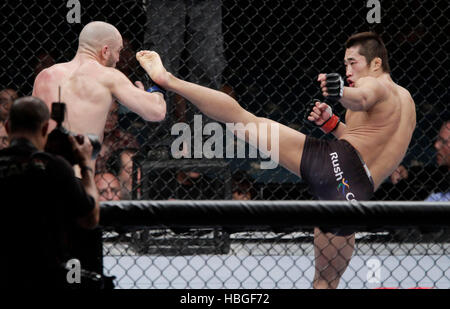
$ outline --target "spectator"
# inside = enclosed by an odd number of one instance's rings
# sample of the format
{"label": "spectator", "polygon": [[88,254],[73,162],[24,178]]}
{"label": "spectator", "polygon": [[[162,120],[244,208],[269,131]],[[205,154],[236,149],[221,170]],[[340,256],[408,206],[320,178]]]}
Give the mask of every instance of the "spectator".
{"label": "spectator", "polygon": [[7,148],[9,144],[8,137],[6,130],[4,121],[2,120],[0,120],[0,149],[2,149]]}
{"label": "spectator", "polygon": [[437,163],[444,176],[441,181],[438,185],[436,189],[427,197],[426,201],[450,201],[450,181],[449,177],[450,163],[450,120],[446,120],[442,125],[436,140],[434,146],[437,152],[436,159],[437,159]]}
{"label": "spectator", "polygon": [[[92,170],[87,166],[92,153],[92,147],[85,136],[83,144],[79,144],[74,137],[69,137],[76,157],[81,168],[81,180],[75,177],[72,166],[62,158],[43,152],[46,141],[50,113],[45,103],[37,97],[23,97],[13,103],[6,125],[10,140],[10,147],[0,150],[0,185],[2,196],[2,206],[4,218],[10,218],[2,224],[2,235],[6,235],[4,246],[8,249],[6,255],[6,281],[10,287],[45,288],[60,288],[65,286],[67,271],[63,268],[67,260],[71,258],[69,230],[71,226],[79,226],[90,230],[99,223],[99,212],[98,195],[94,182]],[[22,242],[27,239],[26,245]]]}
{"label": "spectator", "polygon": [[117,201],[121,200],[121,189],[119,181],[116,176],[108,172],[103,173],[95,174],[95,183],[97,188],[99,192],[99,201]]}
{"label": "spectator", "polygon": [[16,91],[10,88],[6,88],[0,91],[0,120],[6,121],[7,120],[9,111],[14,100],[18,99],[18,95]]}
{"label": "spectator", "polygon": [[132,76],[139,70],[140,66],[136,59],[136,52],[133,47],[129,39],[123,36],[123,48],[120,55],[119,61],[117,63],[116,68],[126,75],[130,80],[141,80],[136,76]]}
{"label": "spectator", "polygon": [[106,164],[108,159],[114,151],[123,148],[139,148],[139,145],[134,136],[122,130],[118,127],[118,121],[119,117],[118,110],[119,107],[117,102],[115,100],[112,104],[106,121],[104,133],[104,138],[101,150],[97,157],[96,166],[96,173],[101,173],[107,171]]}
{"label": "spectator", "polygon": [[55,59],[49,54],[51,53],[44,52],[42,53],[40,53],[37,57],[37,62],[34,68],[34,73],[36,77],[42,70],[43,70],[52,66],[56,63]]}
{"label": "spectator", "polygon": [[[107,162],[107,168],[113,172],[117,177],[120,183],[121,191],[121,196],[123,200],[131,200],[132,198],[133,163],[133,159],[138,149],[130,148],[125,148],[123,149],[119,149],[113,152],[110,156]],[[136,180],[139,184],[141,176],[141,170],[137,167],[137,176]],[[139,199],[140,195],[139,189],[137,198]]]}
{"label": "spectator", "polygon": [[408,178],[408,171],[403,165],[399,165],[399,167],[391,174],[390,179],[391,181],[394,185],[398,183],[400,180]]}
{"label": "spectator", "polygon": [[214,189],[215,183],[208,177],[203,174],[196,171],[178,171],[176,174],[176,184],[173,191],[175,195],[176,199],[195,200],[213,199],[216,195],[217,192]]}
{"label": "spectator", "polygon": [[442,125],[436,140],[434,144],[434,146],[437,151],[437,163],[439,166],[446,167],[448,171],[450,167],[450,120],[446,120]]}
{"label": "spectator", "polygon": [[383,200],[415,200],[419,201],[424,200],[448,200],[449,194],[449,185],[450,181],[449,177],[450,155],[449,145],[450,135],[450,121],[445,121],[440,130],[434,145],[437,152],[436,157],[437,168],[435,165],[428,165],[416,164],[407,168],[403,164],[398,167],[390,177],[391,182],[385,182],[376,193],[374,199]]}
{"label": "spectator", "polygon": [[[222,26],[222,0],[216,0],[156,0],[148,2],[146,31],[144,39],[144,43],[147,49],[157,51],[160,55],[167,70],[176,75],[185,72],[186,80],[205,86],[216,89],[221,87],[222,74],[225,66]],[[181,121],[188,123],[192,123],[194,110],[192,106],[187,106],[184,99],[174,94],[169,93],[166,101],[168,105],[168,116],[165,122],[153,127],[152,136],[170,138],[170,130],[169,125],[174,122]],[[172,120],[175,115],[175,121]]]}
{"label": "spectator", "polygon": [[232,186],[232,196],[233,200],[252,200],[252,199],[255,195],[254,190],[252,184],[247,175],[243,172],[238,172],[234,174],[233,173]]}

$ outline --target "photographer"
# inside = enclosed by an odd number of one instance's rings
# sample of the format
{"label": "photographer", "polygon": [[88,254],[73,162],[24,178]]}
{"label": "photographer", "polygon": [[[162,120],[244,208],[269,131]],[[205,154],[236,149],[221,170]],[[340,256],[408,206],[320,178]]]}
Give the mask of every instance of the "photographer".
{"label": "photographer", "polygon": [[74,225],[87,229],[94,229],[99,221],[99,211],[98,194],[94,181],[94,173],[87,165],[91,158],[92,148],[88,138],[69,136],[75,158],[81,169],[81,179],[77,179],[74,175],[73,167],[63,158],[43,151],[47,141],[47,133],[50,115],[48,108],[43,101],[35,97],[24,97],[14,101],[5,127],[9,135],[10,147],[0,150],[0,188],[4,221],[2,233],[6,242],[3,246],[7,261],[7,282],[10,287],[57,288],[67,287],[65,263],[71,258],[69,253],[70,241],[67,228]]}

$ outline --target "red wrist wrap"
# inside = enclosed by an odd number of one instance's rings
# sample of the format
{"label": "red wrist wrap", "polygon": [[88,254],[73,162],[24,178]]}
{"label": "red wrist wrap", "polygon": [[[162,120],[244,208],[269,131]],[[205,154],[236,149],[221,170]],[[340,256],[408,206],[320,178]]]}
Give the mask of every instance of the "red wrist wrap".
{"label": "red wrist wrap", "polygon": [[321,130],[327,134],[335,130],[337,127],[340,121],[339,117],[335,115],[333,115],[321,126]]}

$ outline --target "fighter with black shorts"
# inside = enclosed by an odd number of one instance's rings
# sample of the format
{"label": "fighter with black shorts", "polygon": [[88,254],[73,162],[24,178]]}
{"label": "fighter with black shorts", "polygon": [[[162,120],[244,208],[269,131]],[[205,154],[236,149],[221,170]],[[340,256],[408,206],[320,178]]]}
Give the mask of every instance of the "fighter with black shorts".
{"label": "fighter with black shorts", "polygon": [[[359,33],[352,36],[347,40],[344,60],[348,87],[344,87],[344,80],[339,73],[319,74],[317,79],[323,96],[346,108],[345,123],[332,113],[331,105],[318,101],[309,112],[308,120],[318,126],[327,133],[332,133],[337,139],[333,141],[323,141],[312,138],[296,130],[269,119],[257,116],[242,108],[236,100],[224,93],[181,80],[165,70],[158,55],[148,55],[148,61],[155,69],[149,74],[153,81],[167,90],[184,97],[208,117],[224,123],[244,124],[246,141],[263,150],[278,150],[279,157],[277,163],[308,182],[317,198],[333,200],[367,200],[384,180],[395,170],[403,158],[410,142],[416,121],[414,101],[407,90],[394,83],[390,75],[387,52],[381,37],[374,33]],[[317,227],[314,232],[315,267],[314,288],[336,288],[351,259],[354,250],[355,236],[353,232],[342,230],[329,233]]]}
{"label": "fighter with black shorts", "polygon": [[[307,136],[305,142],[300,169],[301,177],[308,183],[313,195],[320,200],[339,200],[348,201],[357,200],[361,201],[370,199],[374,192],[374,186],[372,177],[369,170],[356,149],[350,143],[343,139],[339,140],[322,140]],[[330,229],[320,228],[325,232],[330,232],[338,236],[347,236],[355,232],[353,229],[337,228]]]}

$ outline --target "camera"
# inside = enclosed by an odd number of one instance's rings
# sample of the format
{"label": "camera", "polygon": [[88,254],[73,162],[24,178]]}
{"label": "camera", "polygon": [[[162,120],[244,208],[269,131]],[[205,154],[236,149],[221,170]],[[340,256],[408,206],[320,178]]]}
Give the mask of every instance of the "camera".
{"label": "camera", "polygon": [[[51,119],[55,120],[57,124],[56,128],[49,134],[45,148],[45,151],[54,154],[59,155],[65,158],[72,165],[79,163],[75,157],[72,146],[68,136],[74,136],[80,144],[84,141],[78,137],[77,134],[71,132],[62,126],[65,116],[66,104],[62,102],[52,102]],[[92,159],[95,160],[101,148],[101,145],[98,136],[91,134],[87,134],[87,136],[90,141],[93,148],[92,155]]]}

